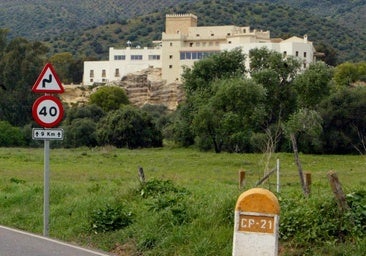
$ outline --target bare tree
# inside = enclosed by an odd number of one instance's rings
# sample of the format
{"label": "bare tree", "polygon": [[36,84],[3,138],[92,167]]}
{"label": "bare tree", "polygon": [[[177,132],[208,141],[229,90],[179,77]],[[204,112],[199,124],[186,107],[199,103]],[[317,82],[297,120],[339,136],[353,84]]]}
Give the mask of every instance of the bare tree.
{"label": "bare tree", "polygon": [[303,192],[305,196],[309,196],[310,190],[309,192],[308,188],[305,183],[302,166],[301,163],[298,152],[297,138],[299,134],[303,132],[312,136],[319,136],[322,130],[321,122],[322,120],[321,116],[315,111],[303,108],[298,110],[298,111],[291,115],[285,126],[286,135],[288,136],[291,141],[294,154],[295,162],[297,166],[301,185]]}

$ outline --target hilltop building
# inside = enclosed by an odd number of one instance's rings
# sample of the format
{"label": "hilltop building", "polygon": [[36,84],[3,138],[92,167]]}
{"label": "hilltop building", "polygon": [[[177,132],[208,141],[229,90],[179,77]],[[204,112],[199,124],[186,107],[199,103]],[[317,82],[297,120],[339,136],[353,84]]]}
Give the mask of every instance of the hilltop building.
{"label": "hilltop building", "polygon": [[[190,14],[174,14],[170,15],[166,15],[166,21],[165,32],[162,33],[162,41],[156,42],[156,46],[152,48],[134,48],[130,45],[124,49],[116,49],[112,47],[109,50],[109,60],[105,61],[88,61],[84,62],[84,70],[83,85],[90,85],[97,83],[104,83],[119,80],[125,75],[145,69],[149,67],[162,68],[162,78],[168,83],[181,82],[181,76],[184,66],[191,67],[194,62],[215,53],[240,47],[245,54],[248,54],[251,49],[264,47],[281,53],[285,56],[295,56],[301,59],[304,68],[314,61],[315,55],[315,50],[311,41],[309,41],[306,35],[302,38],[294,36],[285,40],[277,38],[270,38],[270,31],[253,30],[248,26],[244,27],[240,27],[232,25],[222,26],[197,26],[197,16]],[[249,60],[247,60],[246,66],[249,67]]]}

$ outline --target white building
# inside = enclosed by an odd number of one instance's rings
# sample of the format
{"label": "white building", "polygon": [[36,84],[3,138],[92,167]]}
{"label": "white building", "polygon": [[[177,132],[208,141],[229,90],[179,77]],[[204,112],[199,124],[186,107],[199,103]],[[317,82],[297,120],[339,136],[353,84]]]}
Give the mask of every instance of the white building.
{"label": "white building", "polygon": [[[315,51],[312,42],[308,41],[306,34],[304,38],[294,37],[284,40],[277,38],[270,38],[270,31],[253,30],[249,27],[240,27],[231,25],[225,26],[211,26],[197,27],[197,17],[192,14],[175,14],[173,15],[166,15],[166,21],[165,32],[162,33],[162,40],[153,48],[134,48],[128,47],[124,49],[119,49],[109,48],[109,61],[88,61],[84,62],[84,70],[83,85],[90,85],[97,83],[104,83],[119,80],[126,74],[142,70],[151,67],[162,68],[162,77],[167,83],[180,82],[184,66],[191,67],[195,61],[199,60],[211,54],[240,47],[244,54],[248,54],[251,49],[264,47],[281,53],[285,56],[297,56],[302,62],[305,69],[314,59],[314,55]],[[248,57],[246,66],[249,67]]]}

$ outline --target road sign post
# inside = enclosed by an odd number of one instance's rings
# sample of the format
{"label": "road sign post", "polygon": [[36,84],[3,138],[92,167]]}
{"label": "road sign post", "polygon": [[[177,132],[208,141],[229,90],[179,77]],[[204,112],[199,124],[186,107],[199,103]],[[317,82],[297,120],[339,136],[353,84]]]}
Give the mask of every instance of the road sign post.
{"label": "road sign post", "polygon": [[56,93],[63,93],[64,89],[53,67],[50,63],[47,63],[40,74],[32,88],[32,92],[39,93],[45,93],[45,95],[37,99],[34,103],[32,109],[32,115],[36,122],[45,129],[40,129],[34,128],[32,131],[32,138],[44,140],[44,188],[43,223],[43,235],[48,237],[49,233],[49,177],[50,170],[49,166],[50,152],[50,140],[57,139],[63,139],[63,130],[61,129],[52,130],[48,129],[58,125],[62,120],[64,112],[61,100],[49,94]]}

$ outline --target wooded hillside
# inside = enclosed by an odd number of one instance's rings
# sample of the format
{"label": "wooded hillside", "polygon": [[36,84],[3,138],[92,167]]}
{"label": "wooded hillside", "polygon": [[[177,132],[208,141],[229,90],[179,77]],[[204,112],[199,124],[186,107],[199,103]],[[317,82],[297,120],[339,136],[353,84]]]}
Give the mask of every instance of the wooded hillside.
{"label": "wooded hillside", "polygon": [[204,0],[198,1],[190,0],[180,1],[176,0],[150,1],[148,5],[143,1],[82,0],[78,1],[33,0],[29,1],[21,0],[8,0],[0,2],[0,28],[10,28],[9,36],[14,37],[19,36],[46,42],[50,48],[50,54],[67,51],[75,55],[91,58],[106,59],[109,46],[119,47],[124,46],[128,40],[132,41],[137,45],[146,46],[153,40],[160,39],[161,33],[164,29],[164,17],[166,13],[180,13],[191,12],[199,17],[199,25],[228,25],[249,26],[253,28],[271,30],[271,37],[286,37],[292,35],[302,36],[308,33],[309,39],[317,45],[333,49],[338,53],[338,62],[364,60],[366,53],[366,29],[364,25],[366,21],[366,2],[361,0],[347,1],[329,0],[325,1],[305,0],[292,1],[288,0],[262,1],[256,0],[246,1],[238,0],[230,2],[221,0]]}

